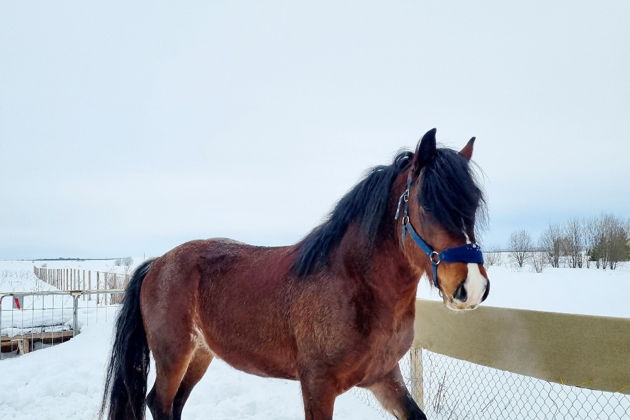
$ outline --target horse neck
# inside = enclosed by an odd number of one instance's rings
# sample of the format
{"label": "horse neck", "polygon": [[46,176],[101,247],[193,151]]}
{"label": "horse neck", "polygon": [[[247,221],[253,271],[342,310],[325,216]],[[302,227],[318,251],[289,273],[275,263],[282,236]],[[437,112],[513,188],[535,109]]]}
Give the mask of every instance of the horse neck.
{"label": "horse neck", "polygon": [[[424,273],[424,269],[421,265],[412,263],[409,254],[402,249],[400,241],[401,229],[401,221],[394,219],[399,197],[406,187],[406,171],[397,177],[392,186],[388,207],[380,234],[375,243],[365,270],[358,269],[356,275],[361,283],[361,286],[370,288],[378,300],[387,307],[394,306],[394,307],[405,306],[415,302],[417,287],[420,278]],[[343,258],[345,267],[366,267],[366,262],[363,256],[352,251],[358,247],[356,243],[342,241],[341,252],[345,254]],[[353,227],[358,230],[358,226]]]}

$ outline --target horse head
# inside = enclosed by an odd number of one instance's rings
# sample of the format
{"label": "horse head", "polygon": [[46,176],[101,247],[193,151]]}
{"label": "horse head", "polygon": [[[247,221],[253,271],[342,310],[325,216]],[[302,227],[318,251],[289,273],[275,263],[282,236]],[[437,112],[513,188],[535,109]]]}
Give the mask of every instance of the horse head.
{"label": "horse head", "polygon": [[475,243],[475,223],[484,212],[485,206],[483,195],[475,180],[470,166],[473,150],[474,136],[460,152],[444,148],[437,148],[435,134],[437,130],[433,129],[424,135],[418,144],[407,173],[407,183],[398,203],[397,218],[400,222],[401,244],[410,263],[418,267],[430,277],[434,286],[438,288],[446,306],[454,310],[474,309],[487,298],[489,291],[489,280],[483,265],[483,257],[480,246]]}

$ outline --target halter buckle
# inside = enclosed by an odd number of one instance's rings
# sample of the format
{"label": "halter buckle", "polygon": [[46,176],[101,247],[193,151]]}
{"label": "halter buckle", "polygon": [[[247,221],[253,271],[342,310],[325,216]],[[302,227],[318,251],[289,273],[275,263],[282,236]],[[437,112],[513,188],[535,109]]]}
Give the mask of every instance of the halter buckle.
{"label": "halter buckle", "polygon": [[434,265],[439,265],[441,261],[439,255],[440,254],[436,251],[432,251],[429,257]]}
{"label": "halter buckle", "polygon": [[[399,217],[402,209],[406,217],[407,210],[407,206],[409,194],[409,189],[407,188],[401,195],[398,201],[398,203],[396,213],[394,218],[396,221]],[[407,220],[408,222],[408,217]]]}

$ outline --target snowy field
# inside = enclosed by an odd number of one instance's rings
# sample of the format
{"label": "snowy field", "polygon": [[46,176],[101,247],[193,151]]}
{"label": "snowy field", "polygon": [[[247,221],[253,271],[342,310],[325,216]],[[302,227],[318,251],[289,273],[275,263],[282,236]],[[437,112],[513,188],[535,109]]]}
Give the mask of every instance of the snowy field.
{"label": "snowy field", "polygon": [[[99,406],[113,326],[113,316],[83,324],[82,333],[68,342],[21,356],[0,361],[0,419],[94,419]],[[546,269],[541,275],[525,268],[520,271],[506,266],[488,268],[492,289],[486,304],[493,306],[622,317],[630,317],[630,308],[623,299],[630,294],[630,267],[627,263],[614,271],[590,269]],[[293,381],[258,378],[235,370],[220,361],[215,360],[186,405],[183,417],[187,419],[303,419],[303,413],[299,384]],[[53,288],[40,281],[33,275],[31,262],[1,261],[0,266],[0,291],[18,291],[49,290]],[[336,400],[335,419],[383,419],[379,412],[364,403],[360,394],[348,392]],[[75,268],[123,272],[110,261],[63,262],[46,262],[49,268]],[[424,280],[417,294],[422,298],[439,299]],[[155,371],[152,367],[148,384],[153,382]],[[134,265],[140,264],[142,258],[134,258]]]}
{"label": "snowy field", "polygon": [[[630,318],[630,305],[627,300],[630,293],[630,263],[620,263],[616,270],[557,268],[545,268],[542,273],[536,273],[528,267],[517,269],[508,265],[486,267],[491,285],[490,293],[483,305],[490,306],[565,313]],[[425,278],[419,285],[418,297],[427,299],[440,300],[436,290],[431,288]]]}
{"label": "snowy field", "polygon": [[[111,345],[113,317],[108,316],[84,326],[80,335],[68,342],[24,355],[0,361],[0,419],[94,419],[98,410],[104,379],[104,372]],[[185,419],[298,419],[304,416],[299,384],[295,381],[261,378],[243,373],[233,369],[220,360],[214,360],[202,381],[197,386],[186,405],[183,415]],[[33,274],[31,262],[1,261],[0,266],[0,291],[26,291],[53,290],[50,286],[38,280]],[[337,400],[335,408],[336,417],[343,419],[383,419],[377,411],[367,406],[354,393],[346,393]],[[77,268],[104,271],[113,271],[117,268],[110,261],[58,262],[46,262],[48,268]],[[153,366],[149,375],[149,385],[155,379],[155,370]],[[134,259],[135,266],[140,263],[142,258]],[[2,305],[6,309],[12,303],[8,301]]]}
{"label": "snowy field", "polygon": [[[104,372],[109,350],[113,322],[87,327],[75,338],[65,343],[0,362],[0,419],[94,419],[98,410],[104,381]],[[194,390],[184,410],[183,417],[187,419],[270,419],[283,420],[302,418],[303,413],[299,383],[292,381],[260,378],[237,371],[219,360],[215,360],[202,380]],[[336,417],[342,419],[381,419],[378,412],[361,403],[353,393],[346,393],[336,402]],[[148,383],[153,384],[156,371],[152,365]],[[152,415],[147,411],[149,420]]]}

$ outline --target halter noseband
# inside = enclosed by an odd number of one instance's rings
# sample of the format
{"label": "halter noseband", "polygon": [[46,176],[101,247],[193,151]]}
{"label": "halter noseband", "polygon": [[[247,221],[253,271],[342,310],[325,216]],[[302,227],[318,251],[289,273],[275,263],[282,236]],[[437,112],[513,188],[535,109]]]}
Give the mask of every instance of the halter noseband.
{"label": "halter noseband", "polygon": [[482,251],[478,244],[474,243],[445,249],[439,253],[428,244],[415,230],[410,221],[408,213],[408,203],[412,180],[410,173],[407,179],[407,185],[405,190],[399,198],[397,209],[395,216],[396,221],[399,217],[402,208],[402,224],[401,239],[404,247],[406,234],[410,235],[412,239],[423,252],[428,256],[431,261],[433,270],[433,285],[439,289],[437,270],[439,264],[443,261],[448,263],[457,262],[484,264]]}

